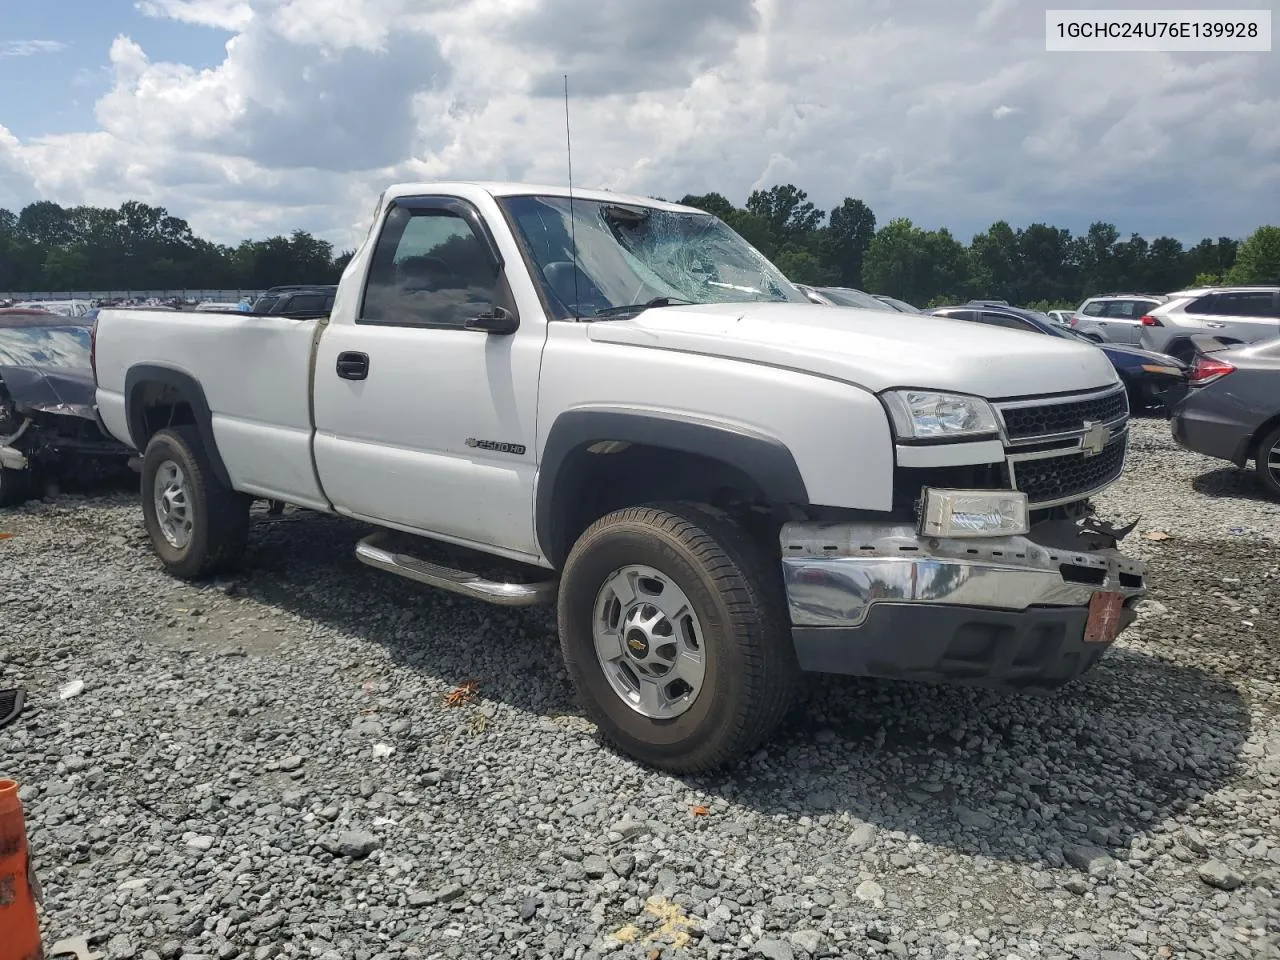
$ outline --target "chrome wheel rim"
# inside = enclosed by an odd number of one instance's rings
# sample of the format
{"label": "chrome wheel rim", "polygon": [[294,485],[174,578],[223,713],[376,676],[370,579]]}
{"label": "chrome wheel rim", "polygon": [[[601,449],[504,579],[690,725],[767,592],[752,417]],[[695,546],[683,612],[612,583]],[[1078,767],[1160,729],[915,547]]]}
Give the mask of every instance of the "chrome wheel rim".
{"label": "chrome wheel rim", "polygon": [[1280,486],[1280,441],[1277,441],[1266,454],[1266,464],[1267,470],[1273,482]]}
{"label": "chrome wheel rim", "polygon": [[646,565],[627,565],[611,573],[597,593],[593,626],[593,637],[599,663],[612,690],[632,711],[653,719],[673,719],[690,709],[702,688],[705,674],[706,649],[700,623],[689,599],[668,575]]}
{"label": "chrome wheel rim", "polygon": [[153,488],[155,511],[160,532],[168,544],[176,549],[183,549],[190,542],[193,526],[192,513],[186,475],[182,468],[173,460],[165,460],[159,466],[154,477]]}

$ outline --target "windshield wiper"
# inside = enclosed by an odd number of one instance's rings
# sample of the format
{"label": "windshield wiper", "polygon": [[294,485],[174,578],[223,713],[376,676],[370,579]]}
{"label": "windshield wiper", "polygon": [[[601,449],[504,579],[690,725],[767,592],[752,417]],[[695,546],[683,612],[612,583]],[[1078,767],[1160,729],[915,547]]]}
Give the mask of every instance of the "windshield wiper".
{"label": "windshield wiper", "polygon": [[676,297],[660,296],[643,303],[629,304],[599,310],[588,319],[592,319],[604,317],[616,317],[639,313],[651,308],[678,305],[688,305],[694,302]]}

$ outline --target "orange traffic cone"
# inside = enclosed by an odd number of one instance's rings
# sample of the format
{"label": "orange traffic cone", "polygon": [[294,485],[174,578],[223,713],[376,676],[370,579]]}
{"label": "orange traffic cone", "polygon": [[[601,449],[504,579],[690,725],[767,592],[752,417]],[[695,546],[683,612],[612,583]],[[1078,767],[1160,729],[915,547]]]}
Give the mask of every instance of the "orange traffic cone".
{"label": "orange traffic cone", "polygon": [[22,806],[18,796],[18,784],[12,780],[0,779],[0,960],[44,960],[38,925],[35,896],[29,876],[29,854]]}

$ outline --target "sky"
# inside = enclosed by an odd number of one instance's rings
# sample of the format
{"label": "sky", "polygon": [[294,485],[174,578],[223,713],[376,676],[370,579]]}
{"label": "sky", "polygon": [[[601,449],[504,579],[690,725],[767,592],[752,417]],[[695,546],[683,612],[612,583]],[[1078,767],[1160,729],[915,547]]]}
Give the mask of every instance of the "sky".
{"label": "sky", "polygon": [[[753,189],[794,182],[825,210],[851,195],[871,205],[880,224],[902,215],[927,228],[946,227],[964,241],[996,221],[1050,223],[1079,233],[1100,218],[1149,237],[1245,236],[1263,222],[1280,223],[1280,53],[1046,53],[1043,1],[1009,0],[46,0],[0,0],[0,206],[15,210],[37,199],[110,206],[135,198],[187,219],[198,234],[228,244],[303,227],[345,249],[362,240],[378,193],[391,182],[491,178],[562,184],[566,179],[563,77],[568,74],[575,185],[667,197],[718,191],[740,206]],[[1055,0],[1053,9],[1099,7],[1102,1]],[[1249,4],[1196,1],[1199,7],[1232,8]],[[1161,5],[1125,0],[1125,8]]]}

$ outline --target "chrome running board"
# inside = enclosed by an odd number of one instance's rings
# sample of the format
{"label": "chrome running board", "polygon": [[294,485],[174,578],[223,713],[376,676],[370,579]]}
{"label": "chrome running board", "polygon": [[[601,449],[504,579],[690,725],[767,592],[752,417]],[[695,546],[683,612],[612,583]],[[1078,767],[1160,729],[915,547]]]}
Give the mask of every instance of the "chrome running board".
{"label": "chrome running board", "polygon": [[554,603],[557,594],[558,580],[531,582],[505,582],[486,579],[477,574],[434,563],[390,548],[388,542],[394,535],[387,532],[377,532],[359,541],[356,547],[356,556],[359,561],[371,567],[399,575],[411,580],[492,604],[504,606],[530,606]]}

